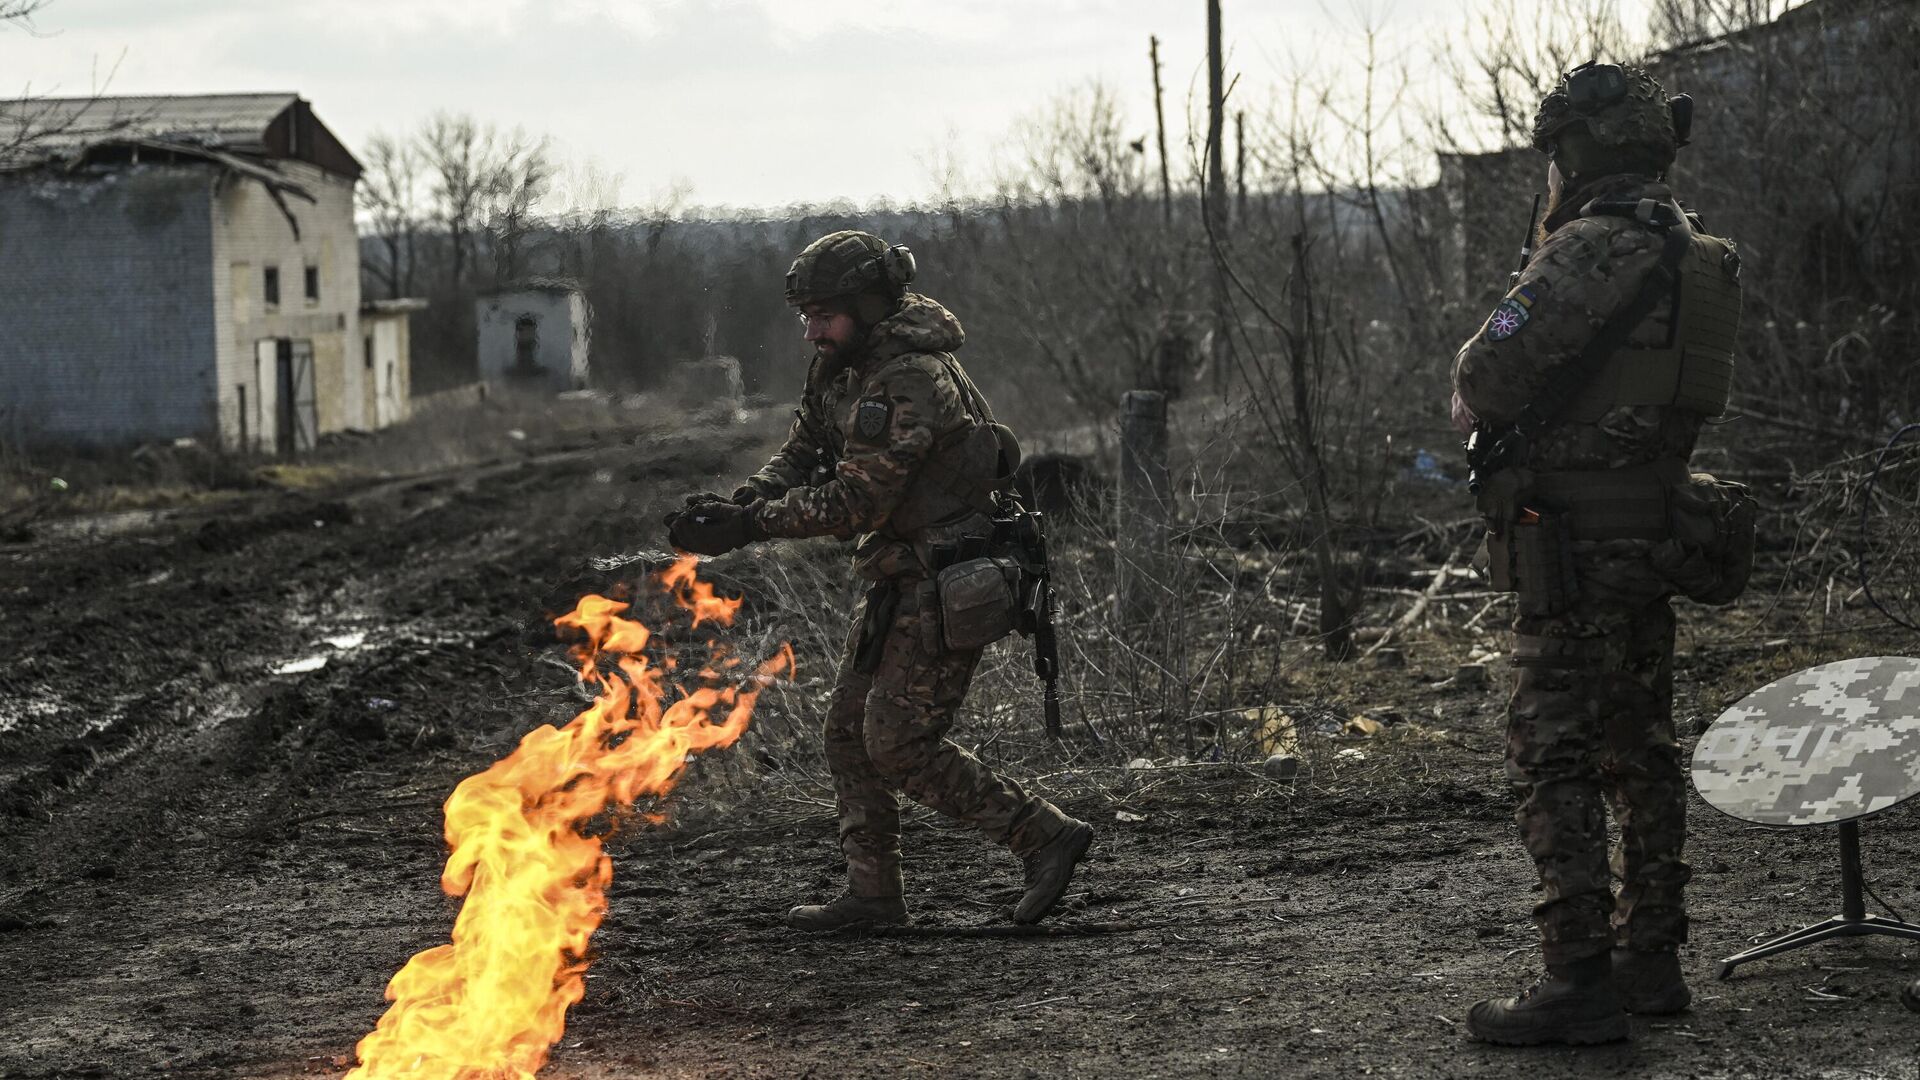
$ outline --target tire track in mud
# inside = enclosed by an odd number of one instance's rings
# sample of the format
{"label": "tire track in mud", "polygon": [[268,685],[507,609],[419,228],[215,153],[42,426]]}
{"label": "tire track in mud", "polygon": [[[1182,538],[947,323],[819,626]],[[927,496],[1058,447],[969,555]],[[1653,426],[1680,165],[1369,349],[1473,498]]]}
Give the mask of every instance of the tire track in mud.
{"label": "tire track in mud", "polygon": [[[639,449],[621,445],[563,451],[506,464],[377,484],[322,500],[281,496],[156,536],[121,536],[85,543],[53,542],[4,553],[16,617],[0,628],[0,650],[13,657],[0,681],[0,818],[41,822],[105,775],[135,759],[163,760],[184,753],[196,734],[252,716],[299,672],[282,670],[290,662],[317,656],[336,672],[420,661],[420,650],[517,642],[540,613],[525,610],[527,599],[571,604],[537,582],[578,580],[595,534],[615,541],[622,503],[629,521],[663,489],[717,470],[747,439],[738,436],[709,447],[684,438],[656,437]],[[325,642],[363,636],[345,649]]]}

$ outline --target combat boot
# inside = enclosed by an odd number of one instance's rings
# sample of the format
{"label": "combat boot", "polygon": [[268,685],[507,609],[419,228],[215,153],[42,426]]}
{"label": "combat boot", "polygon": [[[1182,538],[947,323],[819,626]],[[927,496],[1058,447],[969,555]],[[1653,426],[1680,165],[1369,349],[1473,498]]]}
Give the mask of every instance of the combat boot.
{"label": "combat boot", "polygon": [[1013,912],[1013,921],[1022,924],[1037,923],[1051,912],[1064,894],[1077,865],[1084,857],[1093,837],[1090,825],[1068,817],[1062,830],[1044,846],[1023,858],[1026,891]]}
{"label": "combat boot", "polygon": [[1472,1005],[1465,1025],[1470,1036],[1485,1042],[1517,1046],[1557,1043],[1583,1045],[1623,1040],[1629,1036],[1628,1018],[1614,989],[1609,954],[1604,953],[1569,964],[1548,965],[1546,976],[1516,997],[1499,1000],[1487,999]]}
{"label": "combat boot", "polygon": [[805,931],[832,931],[855,926],[880,925],[902,925],[908,921],[906,907],[901,897],[860,897],[848,893],[825,904],[796,906],[787,913],[786,922],[792,928]]}
{"label": "combat boot", "polygon": [[1672,1015],[1687,1010],[1691,1000],[1691,992],[1684,980],[1675,950],[1658,950],[1650,951],[1614,948],[1611,957],[1612,972],[1616,991],[1625,1010],[1631,1014],[1659,1016]]}

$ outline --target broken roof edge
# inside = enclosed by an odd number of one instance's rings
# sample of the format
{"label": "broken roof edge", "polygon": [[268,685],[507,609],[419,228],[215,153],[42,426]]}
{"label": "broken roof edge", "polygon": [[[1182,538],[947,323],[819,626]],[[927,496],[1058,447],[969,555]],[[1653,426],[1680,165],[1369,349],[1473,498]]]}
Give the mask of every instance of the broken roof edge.
{"label": "broken roof edge", "polygon": [[516,280],[479,293],[478,297],[493,297],[522,292],[567,293],[583,293],[584,289],[581,283],[574,278],[535,276]]}
{"label": "broken roof edge", "polygon": [[357,181],[365,167],[315,113],[311,102],[292,91],[213,94],[175,94],[0,98],[0,168],[11,171],[49,163],[83,160],[99,148],[139,140],[159,140],[176,147],[202,147],[269,161],[302,160],[350,181]]}
{"label": "broken roof edge", "polygon": [[[88,166],[87,155],[94,150],[119,147],[151,150],[198,159],[261,183],[273,191],[293,196],[317,204],[317,198],[307,187],[281,173],[269,165],[220,149],[194,142],[147,136],[111,136],[78,148],[73,156],[51,155],[9,163],[0,162],[0,175],[21,174],[37,171],[59,171],[73,174]],[[97,163],[105,170],[125,167],[117,163]]]}
{"label": "broken roof edge", "polygon": [[360,310],[363,315],[400,315],[425,310],[429,307],[429,302],[424,298],[403,297],[387,299],[363,300]]}

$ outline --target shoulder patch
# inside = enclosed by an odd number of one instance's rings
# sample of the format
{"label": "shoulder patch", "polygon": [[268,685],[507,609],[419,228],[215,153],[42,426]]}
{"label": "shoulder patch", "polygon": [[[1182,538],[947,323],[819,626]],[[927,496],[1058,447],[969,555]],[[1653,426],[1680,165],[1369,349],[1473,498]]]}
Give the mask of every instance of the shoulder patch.
{"label": "shoulder patch", "polygon": [[865,442],[876,443],[883,440],[890,426],[892,407],[890,402],[881,398],[868,397],[858,402],[854,414],[854,434]]}
{"label": "shoulder patch", "polygon": [[1522,329],[1529,320],[1531,309],[1545,289],[1544,282],[1533,282],[1521,286],[1500,302],[1485,324],[1485,334],[1490,341],[1500,341],[1511,337]]}

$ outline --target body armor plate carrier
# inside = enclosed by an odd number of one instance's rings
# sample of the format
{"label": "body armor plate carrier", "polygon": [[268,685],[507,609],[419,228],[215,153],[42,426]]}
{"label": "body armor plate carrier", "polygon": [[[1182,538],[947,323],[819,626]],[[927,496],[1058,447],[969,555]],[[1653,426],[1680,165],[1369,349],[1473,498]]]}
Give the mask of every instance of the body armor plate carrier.
{"label": "body armor plate carrier", "polygon": [[1618,349],[1569,406],[1564,419],[1576,423],[1592,423],[1617,406],[1665,405],[1711,417],[1721,415],[1728,404],[1741,302],[1738,255],[1727,240],[1695,231],[1678,273],[1669,337],[1662,347]]}

